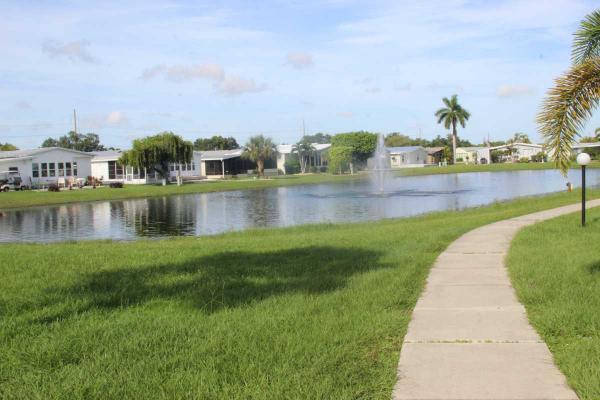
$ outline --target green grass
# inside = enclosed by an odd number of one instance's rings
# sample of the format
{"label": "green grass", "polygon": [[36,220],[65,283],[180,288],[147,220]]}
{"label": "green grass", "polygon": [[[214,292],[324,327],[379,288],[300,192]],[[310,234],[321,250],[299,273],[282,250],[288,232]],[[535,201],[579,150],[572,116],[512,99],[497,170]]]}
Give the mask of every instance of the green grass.
{"label": "green grass", "polygon": [[588,225],[583,230],[580,226],[580,213],[572,214],[535,225],[520,232],[511,246],[508,262],[511,277],[521,302],[525,305],[530,321],[548,345],[557,364],[582,400],[596,400],[600,398],[600,208],[588,210]]}
{"label": "green grass", "polygon": [[[126,185],[121,189],[100,188],[95,190],[91,189],[69,191],[65,190],[59,193],[41,192],[33,191],[0,193],[0,210],[5,209],[35,206],[52,205],[88,201],[117,200],[122,199],[151,197],[182,194],[251,189],[258,189],[274,187],[330,183],[344,183],[368,178],[368,174],[346,175],[334,175],[324,174],[295,175],[283,176],[270,179],[243,180],[207,181],[200,183],[193,183],[177,186],[172,184],[167,186],[151,185]],[[398,170],[397,174],[401,176],[416,176],[421,175],[516,170],[553,169],[554,165],[550,163],[517,163],[513,164],[467,165],[458,165],[442,167],[411,168]],[[600,167],[600,163],[591,163],[590,168]]]}
{"label": "green grass", "polygon": [[[54,244],[1,244],[0,248],[0,399],[22,398],[117,399],[125,398],[332,399],[362,398],[389,399],[396,377],[396,365],[410,316],[433,261],[444,248],[467,230],[501,219],[578,201],[578,192],[512,201],[459,212],[441,212],[418,217],[357,224],[299,226],[294,228],[253,230],[209,237],[127,242],[89,242]],[[590,197],[600,197],[600,191],[592,191]]]}
{"label": "green grass", "polygon": [[[536,163],[531,162],[529,163],[509,163],[495,164],[475,165],[471,164],[467,165],[463,164],[459,164],[440,167],[425,167],[401,169],[397,172],[401,176],[413,176],[439,174],[459,173],[480,172],[512,171],[527,170],[537,170],[556,169],[554,162]],[[594,161],[587,168],[600,168],[600,162]]]}

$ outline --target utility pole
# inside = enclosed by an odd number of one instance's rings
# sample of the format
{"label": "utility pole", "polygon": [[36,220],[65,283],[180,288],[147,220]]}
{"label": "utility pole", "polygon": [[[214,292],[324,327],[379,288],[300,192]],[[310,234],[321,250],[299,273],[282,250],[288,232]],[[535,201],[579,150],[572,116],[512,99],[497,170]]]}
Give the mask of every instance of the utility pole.
{"label": "utility pole", "polygon": [[306,136],[305,125],[305,121],[303,117],[302,121],[303,135],[304,136]]}
{"label": "utility pole", "polygon": [[74,132],[74,141],[73,146],[75,150],[77,139],[78,141],[77,130],[77,122],[76,111],[74,108],[73,112],[73,116]]}

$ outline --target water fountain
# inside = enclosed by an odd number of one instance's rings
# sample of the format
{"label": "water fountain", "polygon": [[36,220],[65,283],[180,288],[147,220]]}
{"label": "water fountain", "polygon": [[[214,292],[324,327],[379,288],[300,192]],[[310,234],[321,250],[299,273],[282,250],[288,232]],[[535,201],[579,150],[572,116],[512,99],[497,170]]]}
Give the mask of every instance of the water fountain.
{"label": "water fountain", "polygon": [[391,168],[391,164],[389,154],[385,147],[384,134],[378,134],[377,145],[373,157],[369,160],[372,173],[371,178],[378,195],[383,195],[385,192],[386,181],[390,178]]}

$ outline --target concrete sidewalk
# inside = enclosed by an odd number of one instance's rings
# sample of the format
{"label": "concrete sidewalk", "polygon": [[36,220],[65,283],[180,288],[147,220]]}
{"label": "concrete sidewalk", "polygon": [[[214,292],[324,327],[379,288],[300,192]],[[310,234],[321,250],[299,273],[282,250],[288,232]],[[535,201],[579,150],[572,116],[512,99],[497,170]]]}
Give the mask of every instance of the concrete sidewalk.
{"label": "concrete sidewalk", "polygon": [[[524,307],[518,301],[504,265],[504,259],[514,235],[523,227],[551,218],[580,210],[580,205],[571,205],[498,222],[470,231],[451,244],[438,258],[429,275],[427,285],[415,308],[401,352],[398,370],[398,380],[391,397],[396,400],[471,399],[518,400],[570,400],[579,398],[567,385],[564,377],[554,364],[548,348],[528,322]],[[588,201],[588,207],[599,206],[600,200]]]}

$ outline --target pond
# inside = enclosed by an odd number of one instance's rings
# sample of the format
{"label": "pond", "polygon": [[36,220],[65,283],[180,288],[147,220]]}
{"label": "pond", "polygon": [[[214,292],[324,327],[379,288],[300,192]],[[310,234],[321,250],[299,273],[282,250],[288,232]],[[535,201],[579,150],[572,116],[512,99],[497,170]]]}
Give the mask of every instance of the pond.
{"label": "pond", "polygon": [[[277,227],[311,223],[329,222],[333,223],[366,221],[387,218],[411,216],[433,211],[456,210],[524,196],[535,195],[566,190],[566,180],[556,170],[489,172],[390,178],[386,183],[384,192],[380,194],[368,180],[341,184],[325,184],[185,195],[40,207],[6,211],[0,219],[0,242],[53,242],[57,241],[99,239],[129,240],[144,237],[197,236],[258,227]],[[592,169],[587,173],[589,187],[600,186],[600,170]],[[569,177],[570,182],[580,183],[579,170],[571,170]]]}

